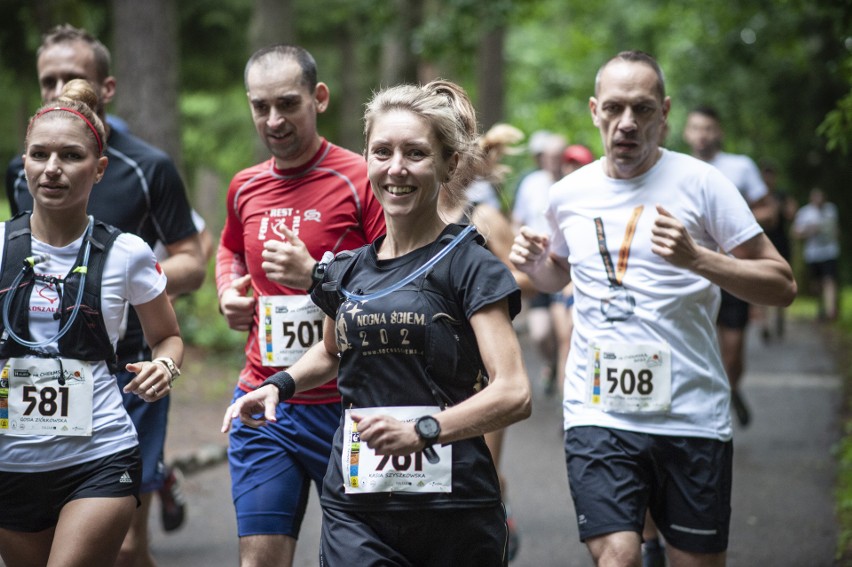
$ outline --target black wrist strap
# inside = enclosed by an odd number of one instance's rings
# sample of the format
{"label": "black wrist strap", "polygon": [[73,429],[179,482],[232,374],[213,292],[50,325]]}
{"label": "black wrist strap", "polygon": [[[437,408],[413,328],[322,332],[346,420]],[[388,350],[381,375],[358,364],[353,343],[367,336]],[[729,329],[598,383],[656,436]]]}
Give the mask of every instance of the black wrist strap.
{"label": "black wrist strap", "polygon": [[320,262],[316,262],[312,270],[311,276],[312,282],[310,287],[306,290],[310,293],[322,280],[322,270]]}
{"label": "black wrist strap", "polygon": [[273,385],[279,389],[279,401],[284,401],[288,400],[294,396],[296,392],[296,384],[294,379],[287,371],[280,371],[267,378],[260,386]]}

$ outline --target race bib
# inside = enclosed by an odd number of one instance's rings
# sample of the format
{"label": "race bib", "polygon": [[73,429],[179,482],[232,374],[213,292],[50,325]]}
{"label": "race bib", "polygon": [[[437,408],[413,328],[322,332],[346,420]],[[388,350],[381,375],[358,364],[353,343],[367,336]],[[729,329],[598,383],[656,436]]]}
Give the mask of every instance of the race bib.
{"label": "race bib", "polygon": [[92,436],[93,380],[91,365],[86,362],[72,359],[26,358],[13,358],[3,371],[7,378],[0,381],[0,396],[5,383],[6,403],[5,420],[0,419],[0,434],[80,436]]}
{"label": "race bib", "polygon": [[433,414],[439,412],[439,407],[417,406],[409,407],[365,408],[345,411],[344,420],[342,462],[345,490],[347,494],[381,493],[389,492],[426,493],[450,493],[452,488],[452,445],[433,445],[433,448],[440,458],[439,462],[432,464],[420,452],[403,456],[380,455],[368,447],[365,442],[361,442],[356,423],[351,419],[351,411],[361,416],[380,415],[389,415],[401,421],[413,422],[421,416]]}
{"label": "race bib", "polygon": [[669,345],[664,343],[638,344],[612,343],[590,344],[587,369],[587,405],[609,412],[620,413],[635,413],[639,414],[668,412],[671,407],[671,350]]}
{"label": "race bib", "polygon": [[295,295],[293,296],[262,296],[259,301],[260,317],[260,324],[258,328],[258,336],[263,366],[288,367],[295,363],[309,348],[322,339],[324,313],[311,300],[308,295]]}

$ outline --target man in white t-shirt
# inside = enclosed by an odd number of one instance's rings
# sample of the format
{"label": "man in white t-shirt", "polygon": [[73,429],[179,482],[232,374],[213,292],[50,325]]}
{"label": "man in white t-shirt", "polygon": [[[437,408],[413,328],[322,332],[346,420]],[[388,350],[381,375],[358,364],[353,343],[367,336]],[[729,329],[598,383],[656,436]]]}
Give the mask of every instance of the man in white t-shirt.
{"label": "man in white t-shirt", "polygon": [[[714,166],[733,182],[750,207],[760,226],[770,226],[777,214],[777,204],[771,197],[755,162],[748,156],[722,152],[723,132],[719,115],[715,109],[704,106],[692,109],[688,114],[683,136],[692,151],[693,156]],[[746,427],[750,421],[750,411],[739,388],[744,370],[745,332],[750,316],[749,304],[722,289],[722,296],[717,323],[722,360],[732,389],[732,404],[740,424]]]}
{"label": "man in white t-shirt", "polygon": [[[551,186],[562,177],[562,164],[566,141],[562,135],[544,131],[539,131],[530,136],[529,151],[535,158],[538,169],[527,174],[520,181],[515,197],[512,213],[513,226],[516,230],[522,226],[528,226],[538,231],[544,232],[548,230],[548,223],[544,213],[548,202],[548,192]],[[556,383],[559,378],[557,372],[560,367],[558,356],[563,351],[558,343],[560,336],[564,336],[557,327],[554,318],[554,311],[560,307],[554,304],[555,294],[539,292],[530,297],[524,299],[524,307],[529,337],[542,359],[542,378],[546,393],[552,393],[558,390]]]}
{"label": "man in white t-shirt", "polygon": [[820,300],[820,309],[819,318],[833,322],[838,316],[838,260],[840,256],[839,225],[839,211],[833,203],[827,202],[823,191],[817,187],[810,191],[808,203],[799,210],[795,216],[792,229],[795,237],[803,240],[803,257],[808,268],[811,280],[819,290]]}
{"label": "man in white t-shirt", "polygon": [[658,147],[670,107],[661,70],[653,58],[639,51],[621,52],[600,68],[589,104],[593,121],[601,133],[606,155],[560,181],[551,189],[548,208],[551,236],[523,227],[513,246],[511,259],[540,289],[557,291],[573,280],[575,288],[575,325],[565,378],[564,413],[566,462],[580,534],[598,565],[638,565],[641,560],[641,535],[647,509],[665,537],[672,565],[724,565],[728,540],[732,467],[730,391],[719,352],[715,325],[720,286],[748,301],[787,306],[797,290],[790,267],[772,246],[734,185],[716,169],[692,157]]}

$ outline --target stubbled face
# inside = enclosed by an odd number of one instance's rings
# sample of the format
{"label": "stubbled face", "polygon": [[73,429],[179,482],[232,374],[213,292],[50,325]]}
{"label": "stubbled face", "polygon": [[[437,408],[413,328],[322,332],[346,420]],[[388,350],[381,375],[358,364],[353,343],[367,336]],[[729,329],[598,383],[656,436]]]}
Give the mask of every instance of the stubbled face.
{"label": "stubbled face", "polygon": [[427,120],[413,113],[403,110],[394,110],[376,116],[373,120],[367,144],[368,175],[374,192],[381,204],[388,218],[407,218],[417,219],[424,215],[436,215],[441,184],[451,175],[457,160],[456,156],[448,160],[442,156],[442,147]]}
{"label": "stubbled face", "polygon": [[319,83],[312,94],[302,79],[302,69],[295,60],[287,58],[266,58],[256,63],[250,68],[247,76],[248,98],[255,127],[261,139],[275,159],[277,166],[283,169],[297,167],[307,162],[319,148],[320,142],[316,124],[317,114],[325,111],[328,100],[328,89],[323,83]]}
{"label": "stubbled face", "polygon": [[615,61],[606,66],[601,74],[596,95],[590,99],[590,108],[594,124],[599,129],[606,152],[606,173],[611,177],[625,179],[635,177],[649,170],[656,162],[659,156],[659,142],[670,108],[669,97],[661,101],[657,75],[651,67],[643,63],[624,61]]}
{"label": "stubbled face", "polygon": [[36,207],[65,210],[78,209],[85,211],[93,184],[101,179],[106,168],[107,158],[99,156],[91,133],[83,121],[70,113],[53,111],[37,119],[29,131],[26,151],[23,157],[28,186]]}
{"label": "stubbled face", "polygon": [[687,118],[683,136],[685,141],[690,147],[694,156],[704,160],[711,160],[720,149],[723,133],[720,125],[716,119],[707,115],[695,112],[690,112]]}
{"label": "stubbled face", "polygon": [[40,55],[37,62],[37,68],[41,96],[43,103],[52,102],[58,98],[65,84],[74,79],[83,79],[91,83],[99,97],[99,107],[95,110],[99,115],[103,116],[103,106],[112,96],[111,86],[101,82],[97,75],[93,51],[88,45],[80,41],[73,41],[48,46]]}

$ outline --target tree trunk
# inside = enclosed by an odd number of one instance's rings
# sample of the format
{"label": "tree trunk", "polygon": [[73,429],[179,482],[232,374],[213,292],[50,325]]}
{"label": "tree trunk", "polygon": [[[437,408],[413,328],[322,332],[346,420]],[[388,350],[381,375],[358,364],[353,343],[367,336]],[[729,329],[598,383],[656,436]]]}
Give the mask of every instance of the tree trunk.
{"label": "tree trunk", "polygon": [[504,46],[505,28],[501,26],[487,31],[480,41],[478,49],[477,81],[479,98],[478,105],[479,121],[484,132],[495,123],[505,120],[504,111],[505,84],[504,77]]}
{"label": "tree trunk", "polygon": [[179,122],[178,89],[179,53],[177,33],[177,12],[175,0],[113,0],[113,17],[115,44],[113,55],[114,65],[113,72],[117,81],[115,104],[118,115],[126,120],[134,134],[168,153],[180,169],[181,155],[181,142]]}
{"label": "tree trunk", "polygon": [[356,152],[360,152],[363,145],[362,128],[363,103],[360,93],[359,76],[361,69],[358,63],[358,53],[357,30],[355,24],[349,24],[339,31],[338,40],[338,51],[341,63],[340,78],[340,92],[331,94],[331,100],[338,110],[337,114],[340,118],[338,123],[339,138],[338,143],[342,146]]}
{"label": "tree trunk", "polygon": [[249,44],[252,53],[258,49],[270,45],[282,43],[296,43],[295,11],[292,0],[253,0],[253,8],[252,17],[249,29]]}
{"label": "tree trunk", "polygon": [[[295,9],[291,0],[253,0],[253,8],[251,20],[248,32],[248,44],[250,48],[250,53],[246,54],[246,60],[258,49],[271,45],[282,43],[296,43]],[[269,152],[260,139],[256,137],[253,151],[256,162],[269,158]]]}
{"label": "tree trunk", "polygon": [[413,51],[412,40],[423,19],[423,0],[395,0],[394,4],[398,17],[394,19],[395,25],[388,30],[384,37],[383,43],[381,69],[381,85],[385,86],[403,83],[414,83],[418,81],[418,58]]}

